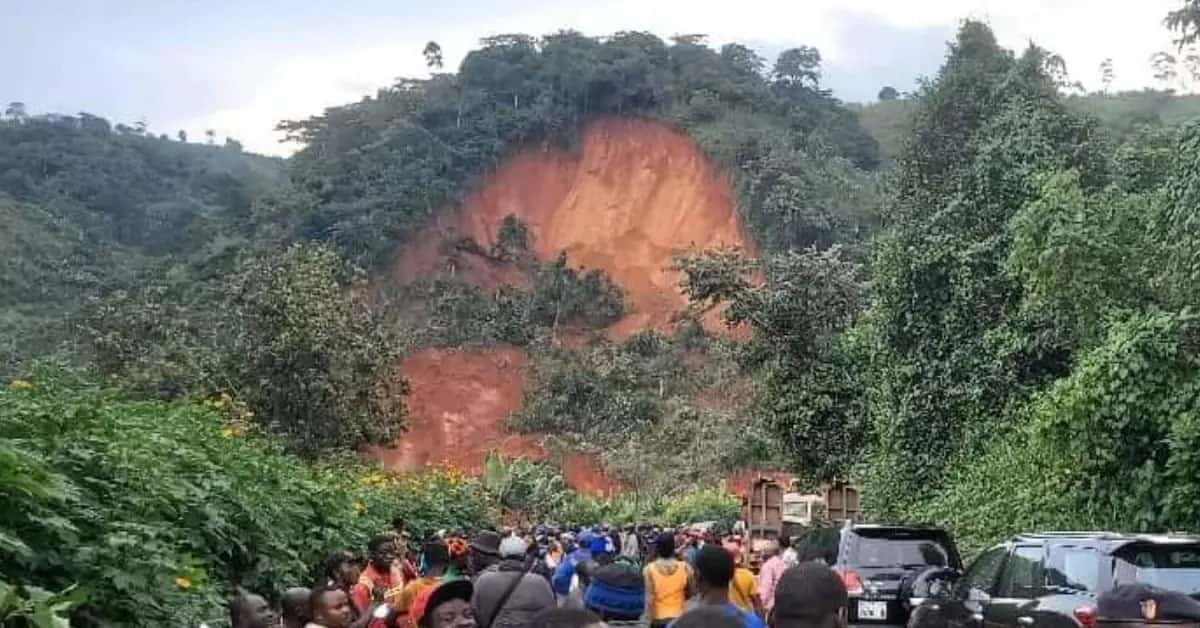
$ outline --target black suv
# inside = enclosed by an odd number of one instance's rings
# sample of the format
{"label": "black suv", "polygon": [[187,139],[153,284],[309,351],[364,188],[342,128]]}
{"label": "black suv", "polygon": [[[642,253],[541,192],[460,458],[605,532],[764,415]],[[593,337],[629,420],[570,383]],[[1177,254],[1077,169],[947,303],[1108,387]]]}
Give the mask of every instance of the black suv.
{"label": "black suv", "polygon": [[927,598],[913,610],[908,628],[1095,628],[1097,619],[1095,608],[1097,596],[1119,585],[1138,582],[1195,596],[1200,595],[1200,537],[1177,535],[1138,535],[1092,532],[1088,533],[1047,533],[1023,535],[983,552],[944,595]]}
{"label": "black suv", "polygon": [[903,627],[908,623],[913,581],[922,573],[940,570],[960,570],[961,562],[956,547],[949,533],[942,528],[910,525],[866,524],[847,522],[839,531],[829,530],[808,544],[824,548],[801,558],[819,558],[824,560],[840,574],[850,596],[846,616],[847,624],[874,628]]}

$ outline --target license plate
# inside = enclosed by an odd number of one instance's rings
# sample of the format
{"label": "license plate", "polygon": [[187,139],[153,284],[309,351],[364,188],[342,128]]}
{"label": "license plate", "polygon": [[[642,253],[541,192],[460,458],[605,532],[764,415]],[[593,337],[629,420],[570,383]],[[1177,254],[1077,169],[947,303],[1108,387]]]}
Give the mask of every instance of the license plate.
{"label": "license plate", "polygon": [[887,605],[886,601],[859,601],[857,614],[859,619],[874,620],[887,620]]}

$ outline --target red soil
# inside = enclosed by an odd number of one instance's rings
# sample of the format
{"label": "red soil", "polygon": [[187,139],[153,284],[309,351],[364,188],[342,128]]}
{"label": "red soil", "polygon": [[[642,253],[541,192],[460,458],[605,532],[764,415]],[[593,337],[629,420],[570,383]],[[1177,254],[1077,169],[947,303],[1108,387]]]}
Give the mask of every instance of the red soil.
{"label": "red soil", "polygon": [[[678,287],[679,273],[669,270],[677,251],[728,245],[754,250],[740,227],[728,175],[714,168],[698,146],[684,134],[662,123],[614,118],[594,122],[585,130],[577,152],[544,149],[526,150],[503,163],[457,210],[444,213],[428,231],[406,246],[393,269],[392,280],[405,283],[448,272],[487,288],[527,281],[515,267],[460,250],[455,244],[469,238],[485,250],[491,249],[504,217],[514,215],[530,229],[532,253],[549,260],[563,250],[576,268],[601,268],[626,291],[626,316],[608,331],[617,340],[646,329],[669,330],[674,315],[688,304]],[[397,447],[374,452],[392,468],[414,470],[429,464],[448,463],[468,471],[479,471],[489,449],[498,449],[507,455],[544,456],[536,439],[508,434],[505,419],[520,406],[525,353],[513,348],[467,351],[428,350],[413,355],[400,366],[413,388],[408,403],[413,423]],[[595,459],[577,453],[563,460],[564,472],[572,486],[599,494],[614,489]],[[723,329],[717,310],[704,317],[709,330]]]}
{"label": "red soil", "polygon": [[480,472],[488,452],[494,448],[508,456],[542,457],[542,449],[536,438],[509,434],[504,427],[506,418],[519,408],[524,390],[522,373],[527,360],[524,352],[516,348],[503,347],[475,350],[425,350],[412,355],[401,364],[400,371],[409,380],[410,392],[407,403],[412,424],[395,447],[377,449],[371,453],[395,470],[414,471],[429,465],[448,464],[472,473]]}

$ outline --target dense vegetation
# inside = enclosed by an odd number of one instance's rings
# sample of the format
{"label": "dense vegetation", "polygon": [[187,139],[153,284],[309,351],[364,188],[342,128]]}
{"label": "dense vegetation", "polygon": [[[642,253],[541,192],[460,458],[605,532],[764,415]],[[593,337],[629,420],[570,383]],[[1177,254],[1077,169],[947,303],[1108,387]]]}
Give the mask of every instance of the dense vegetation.
{"label": "dense vegetation", "polygon": [[[1020,530],[1049,528],[1151,530],[1195,528],[1200,522],[1194,509],[1198,347],[1193,310],[1200,282],[1194,191],[1200,127],[1151,124],[1119,129],[1081,112],[1080,100],[1060,97],[1045,52],[1033,47],[1020,55],[1001,49],[986,26],[967,22],[952,45],[943,70],[908,99],[878,104],[910,111],[886,184],[882,225],[865,268],[831,251],[814,250],[752,262],[724,251],[682,261],[688,293],[702,302],[730,301],[727,319],[749,323],[770,350],[759,377],[767,392],[760,400],[778,439],[799,444],[790,454],[796,468],[819,477],[850,477],[859,482],[875,517],[946,522],[971,550]],[[1131,96],[1087,102],[1135,102]]]}
{"label": "dense vegetation", "polygon": [[478,482],[442,472],[412,479],[393,478],[352,459],[331,460],[314,468],[288,453],[248,422],[244,407],[227,397],[180,403],[137,401],[59,373],[46,373],[0,390],[0,477],[6,508],[0,518],[0,580],[57,591],[78,584],[85,599],[73,616],[82,625],[111,626],[195,625],[221,617],[224,596],[236,585],[274,592],[305,579],[329,550],[357,546],[401,513],[416,527],[481,525],[495,519],[494,506]]}
{"label": "dense vegetation", "polygon": [[172,264],[173,260],[210,255],[231,243],[226,225],[247,218],[253,199],[280,183],[283,167],[282,161],[243,153],[238,145],[206,146],[151,137],[119,124],[116,130],[103,118],[84,114],[78,116],[10,117],[0,123],[0,218],[6,227],[0,234],[0,326],[0,373],[12,373],[20,360],[52,350],[64,337],[71,337],[69,317],[91,297],[138,280],[142,273]]}

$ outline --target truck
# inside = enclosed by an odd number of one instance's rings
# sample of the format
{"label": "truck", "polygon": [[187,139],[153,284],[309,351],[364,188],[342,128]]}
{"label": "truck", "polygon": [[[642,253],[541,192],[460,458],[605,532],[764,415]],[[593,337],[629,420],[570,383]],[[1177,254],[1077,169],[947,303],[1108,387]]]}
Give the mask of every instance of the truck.
{"label": "truck", "polygon": [[781,536],[797,537],[816,526],[857,520],[860,515],[858,489],[847,482],[835,481],[822,486],[814,493],[799,493],[796,480],[790,483],[789,490],[785,492],[782,483],[775,478],[760,476],[750,483],[747,491],[742,497],[742,515],[747,541],[744,545],[749,552],[748,562],[753,568],[758,566],[762,551],[767,542],[777,539]]}

